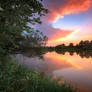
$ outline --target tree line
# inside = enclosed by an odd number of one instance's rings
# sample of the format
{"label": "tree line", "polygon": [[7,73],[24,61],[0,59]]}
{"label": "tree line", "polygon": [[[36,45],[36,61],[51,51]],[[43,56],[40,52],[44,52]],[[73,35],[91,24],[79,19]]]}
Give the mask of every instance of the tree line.
{"label": "tree line", "polygon": [[81,41],[77,44],[75,45],[72,43],[71,43],[67,46],[64,44],[58,45],[54,48],[59,49],[70,49],[74,50],[72,49],[76,50],[74,49],[81,50],[92,50],[92,41],[86,40],[85,41]]}

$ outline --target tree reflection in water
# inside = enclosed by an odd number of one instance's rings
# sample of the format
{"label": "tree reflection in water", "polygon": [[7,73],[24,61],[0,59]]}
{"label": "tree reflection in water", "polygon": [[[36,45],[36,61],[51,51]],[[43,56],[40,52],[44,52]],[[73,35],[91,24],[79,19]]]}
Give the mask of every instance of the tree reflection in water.
{"label": "tree reflection in water", "polygon": [[49,52],[55,52],[59,54],[66,55],[64,54],[68,52],[72,57],[74,54],[75,53],[81,57],[82,58],[91,58],[92,56],[92,51],[87,51],[77,50],[79,51],[75,50],[77,51],[73,50],[68,51],[70,50],[66,51],[68,50],[58,50],[52,49],[48,48],[50,49],[46,48],[32,48],[24,50],[20,53],[24,55],[24,56],[31,57],[36,57],[43,58],[43,55]]}

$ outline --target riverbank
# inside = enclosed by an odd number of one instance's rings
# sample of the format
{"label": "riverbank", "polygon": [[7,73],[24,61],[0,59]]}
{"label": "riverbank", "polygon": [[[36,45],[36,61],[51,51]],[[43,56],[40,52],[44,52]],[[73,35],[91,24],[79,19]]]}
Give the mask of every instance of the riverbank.
{"label": "riverbank", "polygon": [[[8,57],[6,58],[0,59],[0,92],[76,92],[73,87],[72,87],[69,85],[65,83],[61,83],[56,80],[54,81],[49,78],[43,77],[39,72],[32,70],[30,70],[27,68],[18,64],[12,60],[10,60],[12,59]],[[59,85],[58,83],[59,83],[61,84]]]}

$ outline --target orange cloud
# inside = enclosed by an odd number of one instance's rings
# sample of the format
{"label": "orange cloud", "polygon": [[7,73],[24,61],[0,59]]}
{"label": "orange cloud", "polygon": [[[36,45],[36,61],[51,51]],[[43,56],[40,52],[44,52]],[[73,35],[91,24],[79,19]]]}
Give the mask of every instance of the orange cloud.
{"label": "orange cloud", "polygon": [[92,1],[90,0],[64,0],[60,1],[60,0],[59,1],[57,0],[58,3],[54,2],[49,2],[51,3],[50,12],[48,15],[48,21],[52,21],[51,22],[56,20],[56,19],[65,15],[74,14],[75,14],[86,11],[90,8]]}
{"label": "orange cloud", "polygon": [[73,32],[73,31],[66,30],[54,29],[55,30],[53,34],[50,36],[50,40],[54,39],[52,40],[54,40],[65,37]]}
{"label": "orange cloud", "polygon": [[[65,37],[69,35],[74,31],[72,30],[66,30],[62,29],[54,28],[52,26],[45,23],[44,23],[41,25],[39,31],[40,29],[43,33],[44,32],[44,34],[48,36],[49,40],[54,40],[59,39]],[[44,30],[45,30],[46,31],[44,31]]]}
{"label": "orange cloud", "polygon": [[80,29],[75,29],[77,30],[69,31],[65,31],[67,32],[63,31],[66,33],[62,33],[62,36],[58,36],[61,34],[57,33],[54,35],[56,36],[52,35],[52,40],[51,38],[48,42],[48,45],[53,45],[51,46],[55,45],[54,46],[59,44],[64,43],[67,45],[72,42],[75,44],[79,42],[79,39],[80,41],[83,36],[79,35],[80,31]]}
{"label": "orange cloud", "polygon": [[62,40],[58,41],[60,39],[61,39],[65,38],[73,32],[72,30],[65,30],[57,29],[53,29],[53,31],[51,35],[49,35],[48,47],[49,46],[55,45],[62,42]]}
{"label": "orange cloud", "polygon": [[63,15],[65,14],[69,14],[82,12],[88,10],[89,9],[91,4],[91,0],[69,0],[68,4],[64,7],[62,11]]}

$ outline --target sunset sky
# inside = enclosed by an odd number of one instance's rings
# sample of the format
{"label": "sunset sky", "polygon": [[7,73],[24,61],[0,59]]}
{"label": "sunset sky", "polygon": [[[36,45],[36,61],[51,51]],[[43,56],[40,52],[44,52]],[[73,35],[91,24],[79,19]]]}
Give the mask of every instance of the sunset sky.
{"label": "sunset sky", "polygon": [[49,10],[49,12],[46,16],[41,19],[43,22],[43,24],[38,26],[38,30],[39,28],[44,34],[48,36],[49,40],[48,41],[48,46],[53,46],[64,43],[67,45],[68,44],[71,42],[73,42],[75,44],[79,42],[81,40],[92,40],[92,0],[44,0],[43,3],[45,7]]}

